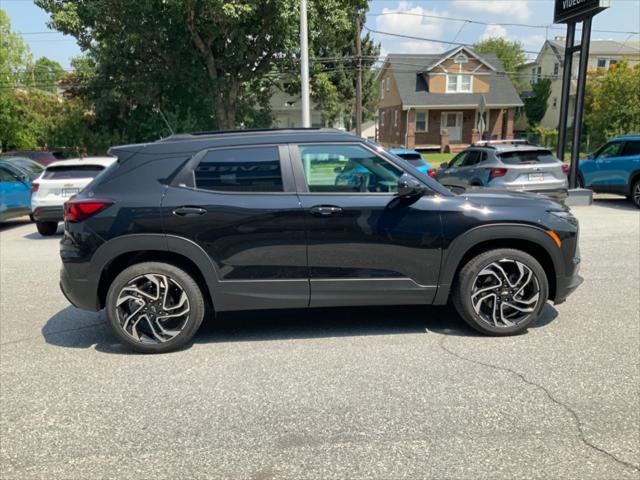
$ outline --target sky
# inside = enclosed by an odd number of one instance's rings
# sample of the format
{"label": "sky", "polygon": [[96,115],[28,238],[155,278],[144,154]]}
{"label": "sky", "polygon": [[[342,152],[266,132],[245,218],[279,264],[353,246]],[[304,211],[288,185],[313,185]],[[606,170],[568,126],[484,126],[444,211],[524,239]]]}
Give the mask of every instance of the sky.
{"label": "sky", "polygon": [[[534,58],[546,39],[564,35],[565,27],[557,25],[549,29],[553,16],[553,0],[417,0],[409,1],[387,0],[370,0],[366,27],[374,30],[445,41],[453,41],[470,44],[484,38],[498,36],[522,42],[529,58]],[[0,0],[0,7],[8,13],[14,31],[21,32],[36,58],[46,56],[57,61],[65,68],[69,68],[71,58],[81,53],[73,38],[51,30],[47,27],[48,15],[30,0]],[[640,0],[612,0],[612,7],[594,17],[592,39],[610,39],[622,42],[640,39],[639,34],[602,32],[597,30],[621,32],[640,32]],[[428,41],[405,39],[373,33],[374,38],[381,43],[382,53],[435,53],[449,49],[452,45]],[[450,20],[424,17],[423,15],[445,17],[489,23],[491,25],[480,25],[458,20]],[[505,25],[505,23],[534,25],[540,28]]]}

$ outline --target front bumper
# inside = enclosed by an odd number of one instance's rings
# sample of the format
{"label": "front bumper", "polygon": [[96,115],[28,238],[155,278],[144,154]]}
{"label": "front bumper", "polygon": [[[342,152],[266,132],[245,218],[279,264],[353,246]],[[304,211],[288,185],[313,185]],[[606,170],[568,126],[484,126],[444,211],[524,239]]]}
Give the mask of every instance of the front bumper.
{"label": "front bumper", "polygon": [[34,222],[59,222],[63,220],[64,215],[64,211],[62,206],[45,206],[43,207],[36,207],[33,211],[31,216]]}
{"label": "front bumper", "polygon": [[554,304],[560,304],[564,302],[568,296],[576,290],[584,281],[583,277],[577,274],[567,277],[560,277],[556,279],[556,295],[554,300]]}

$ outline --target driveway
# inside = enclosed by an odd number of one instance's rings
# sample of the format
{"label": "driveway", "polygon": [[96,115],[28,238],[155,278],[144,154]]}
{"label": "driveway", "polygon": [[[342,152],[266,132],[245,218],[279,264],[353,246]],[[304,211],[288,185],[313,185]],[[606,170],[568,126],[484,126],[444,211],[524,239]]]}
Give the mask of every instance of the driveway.
{"label": "driveway", "polygon": [[522,336],[494,339],[474,334],[450,308],[401,307],[227,314],[205,324],[190,347],[175,353],[152,356],[134,354],[120,345],[106,324],[104,314],[84,312],[70,307],[58,289],[58,237],[40,238],[32,224],[16,223],[3,227],[0,236],[0,473],[1,479],[52,478],[319,478],[400,478],[511,479],[515,478],[640,479],[640,212],[623,200],[601,199],[593,206],[573,209],[580,220],[583,286],[564,304],[546,307],[542,320]]}

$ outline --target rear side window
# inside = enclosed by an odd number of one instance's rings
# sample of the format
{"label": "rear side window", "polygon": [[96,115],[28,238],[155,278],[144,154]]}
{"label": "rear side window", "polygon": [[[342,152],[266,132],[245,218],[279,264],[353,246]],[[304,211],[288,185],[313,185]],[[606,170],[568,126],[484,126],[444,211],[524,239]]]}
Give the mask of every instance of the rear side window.
{"label": "rear side window", "polygon": [[627,141],[624,147],[622,152],[622,156],[633,156],[640,155],[640,141]]}
{"label": "rear side window", "polygon": [[462,165],[463,166],[472,166],[480,162],[481,157],[482,153],[478,151],[469,151],[466,156]]}
{"label": "rear side window", "polygon": [[275,145],[268,147],[255,147],[224,149],[213,150],[207,153],[195,170],[195,178],[196,188],[214,191],[252,192],[283,192],[283,184],[278,149]]}
{"label": "rear side window", "polygon": [[422,158],[421,155],[417,154],[399,154],[398,156],[409,162],[411,165],[416,166],[423,166],[425,163]]}
{"label": "rear side window", "polygon": [[43,174],[43,179],[50,180],[81,179],[94,178],[105,168],[103,166],[95,165],[75,165],[73,166],[60,166],[48,167]]}
{"label": "rear side window", "polygon": [[512,165],[523,164],[538,164],[542,163],[546,164],[559,162],[549,150],[528,150],[526,151],[518,151],[506,152],[499,155],[500,160],[504,163]]}

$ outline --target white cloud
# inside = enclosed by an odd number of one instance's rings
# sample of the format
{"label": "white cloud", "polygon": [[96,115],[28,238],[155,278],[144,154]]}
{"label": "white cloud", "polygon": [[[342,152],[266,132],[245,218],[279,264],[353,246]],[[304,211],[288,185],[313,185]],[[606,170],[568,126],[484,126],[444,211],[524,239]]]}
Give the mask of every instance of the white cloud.
{"label": "white cloud", "polygon": [[546,39],[544,35],[536,34],[531,35],[526,35],[515,37],[514,35],[514,39],[519,41],[523,43],[526,49],[540,49],[542,45]]}
{"label": "white cloud", "polygon": [[[446,16],[446,12],[442,12],[435,10],[429,10],[419,6],[413,6],[410,2],[404,1],[400,1],[397,8],[384,8],[382,11],[383,15],[376,16],[376,24],[378,30],[396,34],[410,35],[418,37],[431,38],[439,40],[443,38],[443,21],[436,18],[430,18],[419,16],[423,15]],[[416,44],[421,41],[405,42],[407,43]],[[397,12],[409,13],[410,15],[399,13]],[[426,45],[430,42],[424,42]]]}
{"label": "white cloud", "polygon": [[444,51],[445,47],[443,44],[431,42],[421,41],[409,41],[405,42],[402,42],[399,44],[398,53],[412,53],[421,54],[440,53]]}
{"label": "white cloud", "polygon": [[468,18],[473,18],[468,12],[481,12],[496,15],[503,15],[519,21],[526,21],[531,15],[531,11],[529,7],[529,0],[488,0],[484,1],[472,0],[454,0],[453,6],[457,11],[466,13]]}
{"label": "white cloud", "polygon": [[484,31],[480,37],[480,40],[485,40],[491,38],[507,38],[507,32],[506,28],[500,25],[487,25]]}

